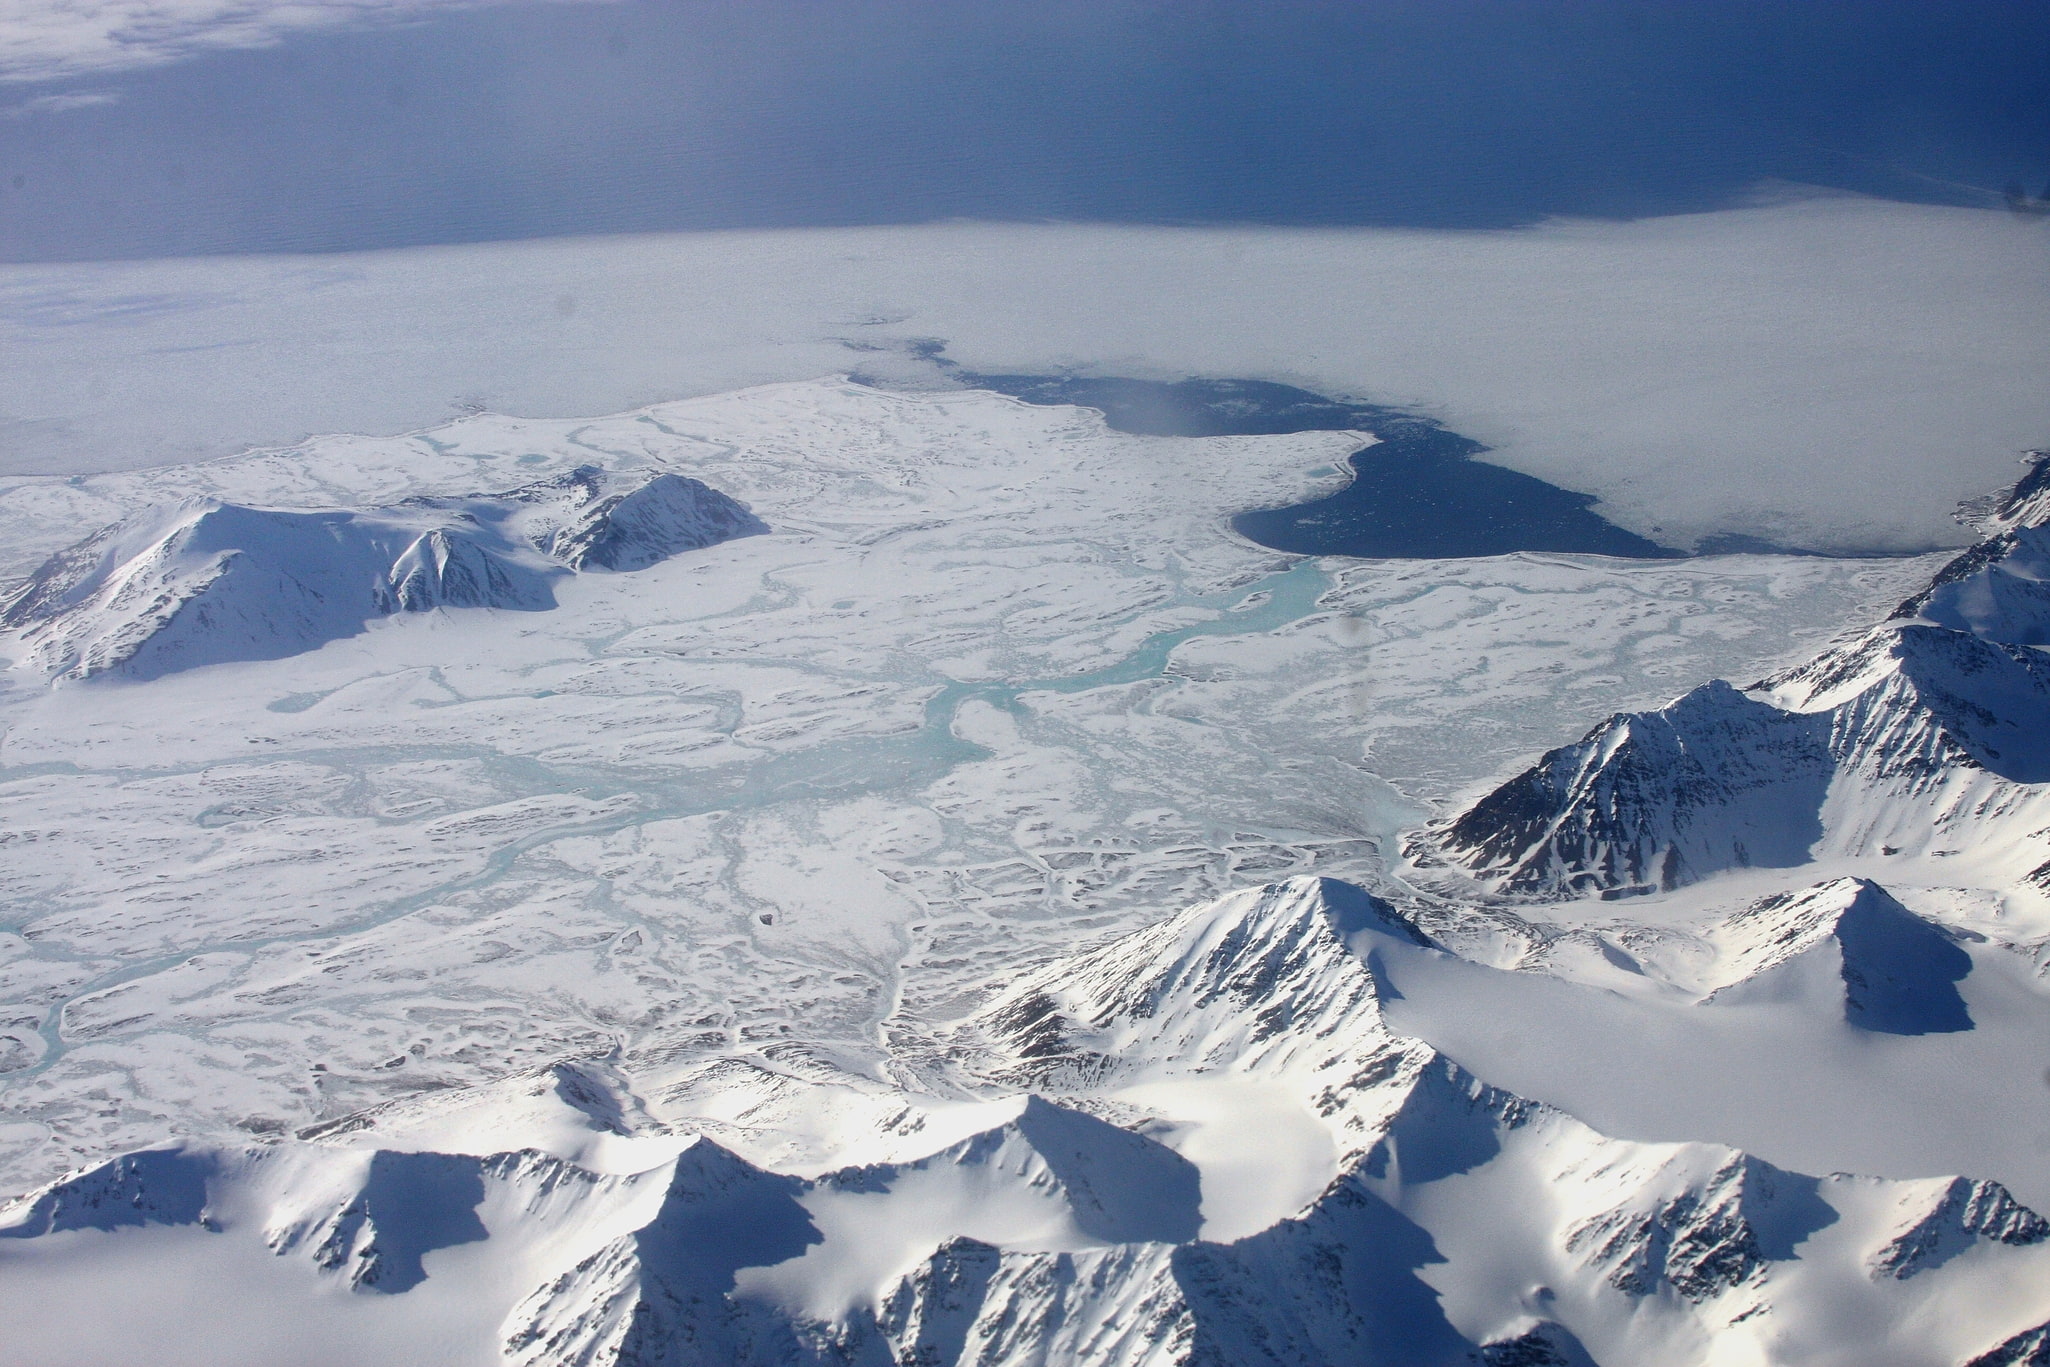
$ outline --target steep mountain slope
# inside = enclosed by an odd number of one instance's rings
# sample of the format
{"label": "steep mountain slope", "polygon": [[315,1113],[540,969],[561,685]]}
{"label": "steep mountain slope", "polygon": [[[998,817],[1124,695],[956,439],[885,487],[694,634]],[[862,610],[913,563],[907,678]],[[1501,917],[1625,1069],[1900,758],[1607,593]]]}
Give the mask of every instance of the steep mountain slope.
{"label": "steep mountain slope", "polygon": [[2033,523],[2000,532],[1962,554],[1941,571],[1926,589],[1904,602],[1893,615],[1898,618],[1923,620],[1997,641],[2036,646],[2050,644],[2050,531]]}
{"label": "steep mountain slope", "polygon": [[1694,690],[1658,712],[1620,715],[1599,725],[1578,743],[1548,752],[1530,769],[1482,798],[1451,822],[1444,833],[1444,847],[1511,889],[1564,893],[1670,888],[1729,867],[1791,867],[1806,861],[1821,832],[1819,815],[1833,775],[1827,720],[1773,709],[1718,681]]}
{"label": "steep mountain slope", "polygon": [[638,570],[685,551],[706,547],[737,537],[767,532],[768,528],[738,503],[692,478],[666,471],[622,492],[602,493],[548,539],[550,555],[573,570],[603,569],[619,571]]}
{"label": "steep mountain slope", "polygon": [[590,467],[501,495],[452,500],[415,500],[391,508],[302,512],[194,499],[111,526],[53,557],[0,604],[0,630],[18,635],[29,667],[48,675],[82,679],[111,672],[142,681],[209,663],[284,658],[360,632],[373,619],[400,613],[473,606],[537,612],[555,607],[551,581],[568,571],[641,569],[684,551],[768,530],[744,508],[701,482],[668,472],[623,481]]}
{"label": "steep mountain slope", "polygon": [[1800,982],[1813,968],[1841,979],[1845,1021],[1866,1030],[1905,1035],[1971,1030],[1971,1016],[1955,984],[1972,970],[1972,960],[1944,931],[1910,912],[1880,886],[1863,879],[1841,879],[1798,893],[1775,894],[1734,915],[1714,935],[1726,948],[1718,963],[1727,979],[1706,998],[1730,1003],[1765,1000],[1799,990]]}
{"label": "steep mountain slope", "polygon": [[[1617,715],[1476,801],[1443,827],[1438,843],[1447,854],[1501,890],[1529,895],[1622,894],[1674,888],[1731,868],[1790,868],[1827,855],[1953,855],[1966,840],[2009,876],[2050,879],[2050,659],[2037,650],[2046,604],[2037,573],[2049,531],[2034,521],[2007,527],[1951,564],[1889,621],[1859,639],[1742,692],[1721,681],[1704,684],[1658,712]],[[2050,516],[2038,505],[2039,466],[2002,507],[2007,519]]]}

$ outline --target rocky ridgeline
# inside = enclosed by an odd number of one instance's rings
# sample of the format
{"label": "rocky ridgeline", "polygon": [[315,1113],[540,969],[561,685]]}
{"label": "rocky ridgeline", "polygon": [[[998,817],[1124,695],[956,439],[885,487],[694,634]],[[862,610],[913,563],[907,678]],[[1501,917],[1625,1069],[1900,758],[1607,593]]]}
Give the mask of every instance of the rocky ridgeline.
{"label": "rocky ridgeline", "polygon": [[2045,458],[1993,512],[1991,537],[1959,556],[1889,619],[1857,640],[1744,691],[1715,680],[1656,711],[1616,715],[1479,799],[1419,847],[1469,870],[1494,890],[1521,897],[1620,896],[1671,889],[1733,868],[1793,868],[1825,856],[1954,857],[1972,845],[2004,875],[2050,887],[2050,658],[2033,648],[2050,637],[2050,528],[2050,458]]}

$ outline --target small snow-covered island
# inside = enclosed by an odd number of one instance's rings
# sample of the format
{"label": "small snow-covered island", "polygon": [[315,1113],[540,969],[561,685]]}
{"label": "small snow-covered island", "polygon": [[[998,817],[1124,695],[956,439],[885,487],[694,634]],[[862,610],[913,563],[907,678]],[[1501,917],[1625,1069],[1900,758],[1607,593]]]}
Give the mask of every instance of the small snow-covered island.
{"label": "small snow-covered island", "polygon": [[553,479],[498,495],[453,500],[424,498],[386,509],[302,511],[248,507],[199,496],[119,522],[54,556],[0,604],[0,628],[18,631],[32,665],[58,677],[84,679],[112,671],[140,680],[225,661],[279,659],[358,633],[377,617],[442,608],[552,609],[550,580],[567,572],[640,569],[680,552],[768,529],[731,499],[686,476],[657,472],[607,494],[605,471],[586,465]]}
{"label": "small snow-covered island", "polygon": [[[827,376],[563,422],[480,414],[406,437],[330,437],[192,466],[4,481],[0,523],[0,1362],[497,1363],[518,1367],[1748,1367],[2042,1367],[2050,1346],[2050,457],[1978,509],[1970,548],[1880,559],[1664,546],[1590,512],[1593,500],[1490,465],[1461,483],[1480,446],[1389,410],[1296,400],[1302,421],[1150,430],[1067,381],[910,390]],[[1304,538],[1396,447],[1493,540],[1417,554],[1306,554],[1241,535],[1235,514]],[[1205,381],[1216,412],[1247,411],[1252,389]],[[1364,493],[1344,515],[1382,536]]]}

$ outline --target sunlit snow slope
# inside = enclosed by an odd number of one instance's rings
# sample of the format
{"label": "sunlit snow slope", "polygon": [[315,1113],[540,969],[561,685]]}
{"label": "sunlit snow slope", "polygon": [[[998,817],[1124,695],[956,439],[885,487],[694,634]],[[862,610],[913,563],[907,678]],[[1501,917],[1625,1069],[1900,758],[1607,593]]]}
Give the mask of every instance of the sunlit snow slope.
{"label": "sunlit snow slope", "polygon": [[[1112,433],[1095,414],[973,392],[912,396],[821,380],[563,424],[481,417],[406,439],[336,439],[206,466],[11,486],[0,506],[13,545],[53,560],[10,592],[0,743],[0,1163],[20,1199],[0,1213],[0,1361],[29,1363],[1002,1364],[2028,1364],[2050,1336],[2050,1100],[2039,1076],[2050,1023],[2037,657],[2028,621],[2039,472],[1989,515],[1988,543],[1951,564],[1735,556],[1683,562],[1524,555],[1463,562],[1294,561],[1233,538],[1223,514],[1329,488],[1352,434],[1186,439]],[[456,538],[489,560],[432,599],[398,597],[417,568],[461,564]],[[1618,713],[1578,745],[1528,758],[1606,710]]]}

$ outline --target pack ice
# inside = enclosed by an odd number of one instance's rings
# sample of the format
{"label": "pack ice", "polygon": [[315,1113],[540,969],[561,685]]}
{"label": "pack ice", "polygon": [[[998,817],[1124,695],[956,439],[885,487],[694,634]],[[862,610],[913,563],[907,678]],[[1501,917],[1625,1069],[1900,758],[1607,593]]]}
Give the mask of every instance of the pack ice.
{"label": "pack ice", "polygon": [[[8,1175],[22,1196],[0,1214],[0,1360],[28,1363],[981,1364],[1491,1364],[2041,1364],[2050,1350],[2050,1105],[2044,1101],[2050,688],[2031,627],[2042,466],[1984,515],[1987,540],[1949,565],[1743,556],[1641,563],[1543,555],[1462,562],[1296,562],[1234,540],[1218,514],[1314,487],[1344,434],[1168,440],[1108,432],[1094,414],[969,393],[902,395],[821,380],[560,425],[481,417],[439,432],[10,491],[17,541],[58,553],[10,596],[5,789]],[[1764,683],[1710,683],[1659,706],[1675,664]],[[1605,706],[1617,714],[1577,743],[1528,759]],[[104,511],[118,527],[62,552],[66,531]]]}

